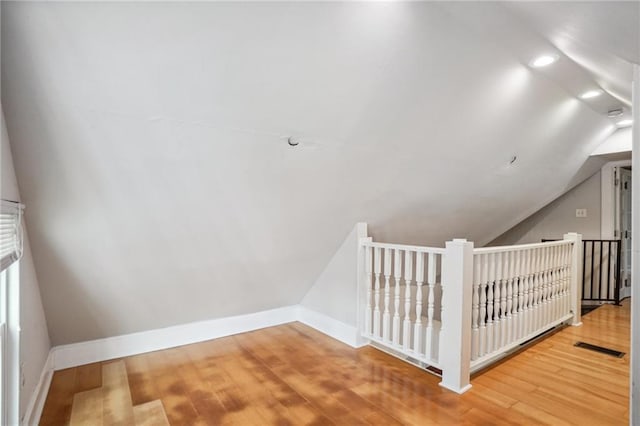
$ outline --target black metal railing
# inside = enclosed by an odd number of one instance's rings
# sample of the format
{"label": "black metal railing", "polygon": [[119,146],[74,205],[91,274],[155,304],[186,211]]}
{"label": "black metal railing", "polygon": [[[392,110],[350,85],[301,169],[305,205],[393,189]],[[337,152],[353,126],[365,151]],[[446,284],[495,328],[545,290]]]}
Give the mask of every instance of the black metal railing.
{"label": "black metal railing", "polygon": [[582,300],[589,301],[594,301],[613,302],[619,305],[620,297],[621,245],[621,240],[583,240],[583,295]]}
{"label": "black metal railing", "polygon": [[[583,244],[582,283],[582,301],[605,302],[614,302],[617,306],[620,302],[621,272],[621,240],[602,240],[584,239]],[[557,241],[550,239],[543,239],[542,242]]]}

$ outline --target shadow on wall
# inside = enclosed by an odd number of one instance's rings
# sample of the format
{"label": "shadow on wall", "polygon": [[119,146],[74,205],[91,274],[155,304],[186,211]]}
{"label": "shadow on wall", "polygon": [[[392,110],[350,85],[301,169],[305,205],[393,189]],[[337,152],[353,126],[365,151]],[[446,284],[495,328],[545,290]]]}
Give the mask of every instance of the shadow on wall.
{"label": "shadow on wall", "polygon": [[[601,237],[601,173],[597,172],[567,192],[492,241],[487,246],[535,243],[539,242],[543,239],[561,239],[566,232],[577,232],[583,235],[583,239],[596,239]],[[587,217],[576,217],[576,209],[585,209],[588,213]]]}
{"label": "shadow on wall", "polygon": [[[487,244],[487,247],[494,246],[509,245],[513,244],[517,241],[525,240],[532,228],[539,227],[553,212],[553,206],[560,201],[557,199],[529,217],[522,222]],[[561,237],[550,235],[547,239],[555,239]],[[529,243],[542,242],[540,241],[529,241]]]}
{"label": "shadow on wall", "polygon": [[597,174],[599,175],[600,170],[608,160],[604,158],[598,157],[589,157],[581,167],[576,172],[567,185],[565,189],[565,193],[575,188],[586,181],[590,178]]}
{"label": "shadow on wall", "polygon": [[[65,291],[61,292],[49,289],[45,285],[41,289],[41,293],[56,293],[54,294],[47,294],[48,298],[63,298],[67,300],[61,301],[62,305],[73,306],[74,315],[69,315],[69,311],[52,310],[50,305],[44,305],[45,312],[50,324],[53,317],[62,317],[55,320],[65,322],[65,328],[76,330],[79,335],[86,335],[82,340],[91,340],[93,330],[105,331],[100,325],[119,320],[109,316],[109,312],[102,308],[98,300],[81,285],[80,278],[73,273],[71,269],[67,267],[65,260],[48,242],[46,236],[42,236],[38,239],[40,243],[38,248],[43,249],[45,253],[34,253],[41,263],[47,262],[51,265],[49,270],[54,270],[66,287]],[[60,340],[55,331],[50,329],[49,333],[52,341]],[[119,312],[120,315],[126,316],[126,312]]]}

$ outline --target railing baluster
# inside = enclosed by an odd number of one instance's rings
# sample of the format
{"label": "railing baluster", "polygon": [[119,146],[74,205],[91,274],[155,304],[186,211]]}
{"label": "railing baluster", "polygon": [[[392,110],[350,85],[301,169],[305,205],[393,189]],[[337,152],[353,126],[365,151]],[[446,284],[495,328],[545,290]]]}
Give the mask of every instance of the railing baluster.
{"label": "railing baluster", "polygon": [[524,251],[524,269],[523,273],[524,277],[524,297],[523,314],[522,335],[525,336],[530,333],[531,316],[532,316],[531,306],[532,296],[531,291],[532,283],[531,264],[532,250],[528,249]]}
{"label": "railing baluster", "polygon": [[550,322],[554,320],[555,318],[553,310],[554,294],[554,273],[553,268],[554,260],[554,247],[548,247],[548,262],[547,266],[548,274],[548,283],[547,306],[547,321]]}
{"label": "railing baluster", "polygon": [[488,265],[488,281],[487,304],[487,353],[493,352],[494,348],[494,329],[495,325],[494,318],[494,291],[496,282],[495,279],[495,254],[492,253],[487,256],[488,260],[487,267]]}
{"label": "railing baluster", "polygon": [[541,320],[539,326],[539,328],[548,323],[549,319],[548,311],[549,283],[549,271],[548,267],[549,253],[549,247],[542,248],[542,256],[541,260],[542,264],[541,271],[542,269],[542,281],[541,302],[542,300],[541,309]]}
{"label": "railing baluster", "polygon": [[542,261],[541,272],[542,276],[541,307],[541,317],[538,329],[542,328],[549,321],[548,316],[548,293],[549,289],[548,268],[548,247],[544,247],[542,250],[541,263]]}
{"label": "railing baluster", "polygon": [[480,284],[480,297],[479,320],[479,343],[478,356],[482,356],[488,353],[487,346],[487,290],[488,284],[484,282]]}
{"label": "railing baluster", "polygon": [[538,255],[538,261],[539,281],[539,292],[538,315],[538,320],[536,324],[536,331],[540,328],[544,321],[544,301],[545,279],[545,272],[544,268],[545,262],[545,248],[540,248]]}
{"label": "railing baluster", "polygon": [[565,313],[569,313],[571,310],[571,299],[572,295],[571,288],[571,274],[572,276],[571,262],[573,249],[572,245],[565,248],[565,276],[564,280],[565,294]]}
{"label": "railing baluster", "polygon": [[436,254],[432,253],[428,253],[427,278],[428,290],[427,313],[427,326],[426,339],[425,354],[429,359],[433,359],[434,357],[433,325],[435,309],[435,289],[437,269],[436,262]]}
{"label": "railing baluster", "polygon": [[506,342],[509,343],[514,340],[514,329],[513,325],[514,319],[512,313],[514,305],[513,300],[514,294],[513,290],[514,280],[514,268],[515,264],[514,251],[507,252],[507,259],[508,264],[505,268],[508,279],[507,282],[506,313],[507,330],[506,337]]}
{"label": "railing baluster", "polygon": [[371,335],[372,331],[372,285],[372,247],[365,247],[365,266],[367,281],[367,299],[365,325],[365,330],[367,335]]}
{"label": "railing baluster", "polygon": [[536,302],[535,304],[536,296],[536,275],[535,270],[536,266],[535,261],[536,250],[531,248],[530,253],[530,280],[529,309],[530,317],[526,334],[532,333],[535,328],[535,314]]}
{"label": "railing baluster", "polygon": [[481,274],[481,260],[480,256],[474,256],[474,276],[472,294],[472,335],[471,356],[471,360],[477,359],[479,355],[479,308],[480,302],[479,289]]}
{"label": "railing baluster", "polygon": [[417,286],[416,293],[416,318],[414,326],[414,350],[417,354],[421,353],[423,343],[422,338],[422,303],[423,305],[422,296],[422,286],[424,282],[424,253],[420,252],[416,252],[416,282]]}
{"label": "railing baluster", "polygon": [[524,295],[524,285],[522,275],[522,258],[523,252],[519,250],[515,252],[515,265],[514,269],[515,287],[516,294],[514,298],[514,302],[517,306],[514,310],[514,338],[518,339],[522,337],[521,327],[522,323]]}
{"label": "railing baluster", "polygon": [[400,284],[402,273],[402,251],[398,249],[394,249],[394,277],[395,281],[394,292],[394,309],[392,333],[393,343],[394,345],[398,346],[400,341]]}
{"label": "railing baluster", "polygon": [[374,298],[373,333],[377,338],[381,337],[380,334],[381,317],[380,304],[380,280],[382,261],[382,252],[381,248],[377,247],[374,250],[374,273],[375,277]]}
{"label": "railing baluster", "polygon": [[572,267],[573,250],[575,250],[575,246],[567,249],[566,272],[566,280],[565,287],[566,285],[567,303],[567,312],[570,312],[572,309],[572,302],[571,300],[573,296],[572,287],[573,272]]}
{"label": "railing baluster", "polygon": [[556,277],[555,268],[555,263],[556,247],[550,247],[549,250],[549,292],[548,313],[548,317],[550,321],[556,320],[555,305],[555,281]]}
{"label": "railing baluster", "polygon": [[[608,240],[607,259],[607,287],[610,288],[612,280],[611,279],[611,263],[612,255],[611,246],[612,242]],[[616,304],[618,304],[618,297],[616,293],[615,286],[615,282],[614,285],[613,292],[615,303]]]}
{"label": "railing baluster", "polygon": [[591,286],[592,297],[597,298],[601,298],[600,290],[598,287],[597,295],[594,297],[593,293],[595,293],[596,286],[595,288],[596,283],[594,278],[595,256],[595,243],[593,240],[591,243],[591,272],[590,276]]}
{"label": "railing baluster", "polygon": [[383,338],[386,342],[390,340],[390,323],[391,319],[390,314],[390,281],[392,260],[391,258],[392,250],[388,248],[384,248],[384,273],[385,280],[384,293],[384,301],[383,324]]}
{"label": "railing baluster", "polygon": [[484,356],[487,352],[487,345],[486,341],[487,337],[487,329],[486,325],[487,321],[487,297],[488,275],[488,254],[483,254],[478,256],[480,259],[481,272],[480,303],[480,309],[479,314],[480,318],[479,345],[479,356]]}
{"label": "railing baluster", "polygon": [[532,333],[538,329],[538,325],[540,321],[540,311],[541,289],[541,276],[540,271],[541,261],[540,263],[541,255],[541,250],[538,248],[534,250],[532,262],[533,262],[534,280],[534,295],[533,316],[532,327],[529,333]]}
{"label": "railing baluster", "polygon": [[496,263],[495,268],[496,272],[495,287],[494,291],[495,297],[494,301],[495,325],[494,350],[499,348],[502,344],[502,335],[504,327],[504,320],[503,322],[504,312],[501,308],[503,291],[502,287],[503,285],[502,272],[502,253],[495,253]]}
{"label": "railing baluster", "polygon": [[[604,280],[602,279],[603,267],[602,268],[604,255],[603,245],[603,241],[600,241],[600,251],[599,272],[599,276],[600,286],[603,287],[603,284]],[[606,289],[605,296],[606,299],[610,299],[609,285],[608,280],[605,286],[604,284],[605,291]]]}
{"label": "railing baluster", "polygon": [[512,257],[513,253],[514,252],[511,251],[503,253],[503,279],[504,283],[503,290],[503,296],[501,302],[501,308],[504,312],[504,321],[505,325],[504,327],[502,344],[505,345],[511,341],[511,308],[512,304],[511,301],[513,293],[512,292],[512,271],[513,261]]}
{"label": "railing baluster", "polygon": [[562,259],[562,247],[560,246],[556,248],[556,254],[555,269],[556,273],[555,280],[556,285],[555,306],[555,318],[557,319],[564,315],[561,308],[561,291],[562,275],[561,271]]}
{"label": "railing baluster", "polygon": [[565,293],[564,289],[565,277],[565,254],[567,249],[566,246],[560,247],[559,260],[559,283],[558,308],[559,316],[563,316],[567,313],[565,307]]}
{"label": "railing baluster", "polygon": [[[442,354],[441,350],[443,347],[443,343],[441,339],[442,336],[445,336],[445,329],[447,325],[446,321],[444,321],[445,315],[445,308],[444,297],[445,291],[449,291],[448,290],[445,283],[442,278],[440,281],[440,318],[441,320],[437,338],[439,347],[435,352],[437,355],[440,361],[442,361]],[[441,271],[444,269],[445,255],[441,255],[440,258]]]}
{"label": "railing baluster", "polygon": [[412,260],[413,252],[407,250],[405,253],[405,266],[404,270],[405,282],[405,314],[403,324],[403,350],[410,350],[411,330],[410,316],[411,306],[411,292],[412,270]]}

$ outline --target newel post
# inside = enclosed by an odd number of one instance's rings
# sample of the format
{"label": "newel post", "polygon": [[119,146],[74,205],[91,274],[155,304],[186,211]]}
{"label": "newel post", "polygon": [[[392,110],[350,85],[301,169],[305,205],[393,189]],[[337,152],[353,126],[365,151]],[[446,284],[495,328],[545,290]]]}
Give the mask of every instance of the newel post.
{"label": "newel post", "polygon": [[[369,340],[361,335],[367,328],[371,326],[371,319],[367,310],[370,303],[370,297],[368,293],[371,286],[371,279],[367,272],[367,261],[371,262],[370,255],[362,244],[364,242],[371,242],[372,238],[367,236],[367,223],[358,223],[357,226],[357,269],[356,273],[357,287],[357,307],[356,311],[357,319],[357,329],[356,346],[361,347],[368,344]],[[372,268],[369,264],[369,270]]]}
{"label": "newel post", "polygon": [[571,275],[569,284],[570,288],[571,302],[571,310],[573,314],[573,318],[571,321],[571,325],[576,326],[582,325],[581,318],[582,281],[582,270],[581,266],[583,261],[582,254],[583,247],[582,240],[582,235],[577,233],[568,233],[564,235],[564,240],[569,240],[574,243],[571,254]]}
{"label": "newel post", "polygon": [[474,244],[464,239],[455,239],[446,243],[446,250],[443,257],[442,272],[442,325],[439,354],[439,359],[442,369],[442,380],[439,385],[460,394],[471,388],[470,379],[471,339],[472,285],[473,281],[473,252]]}

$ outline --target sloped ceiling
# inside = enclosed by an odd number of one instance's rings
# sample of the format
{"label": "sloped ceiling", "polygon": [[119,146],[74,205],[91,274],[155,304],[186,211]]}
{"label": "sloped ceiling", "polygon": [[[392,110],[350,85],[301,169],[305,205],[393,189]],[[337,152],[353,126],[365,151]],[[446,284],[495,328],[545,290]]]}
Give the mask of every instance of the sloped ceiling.
{"label": "sloped ceiling", "polygon": [[631,87],[629,82],[632,78],[632,63],[640,65],[640,1],[597,1],[595,2],[510,2],[505,5],[551,42],[566,55],[590,73],[598,84],[625,104],[630,107],[631,103]]}
{"label": "sloped ceiling", "polygon": [[[596,107],[579,100],[548,71],[531,70],[526,64],[531,57],[554,45],[519,23],[513,12],[504,13],[503,24],[513,26],[524,47],[519,54],[459,12],[442,3],[2,3],[2,98],[23,201],[52,340],[61,344],[298,303],[357,221],[367,221],[376,240],[437,245],[455,236],[487,242],[597,170],[601,163],[586,158],[615,128]],[[478,12],[477,21],[494,19]],[[290,148],[288,136],[301,143]],[[564,67],[579,67],[567,59]]]}

